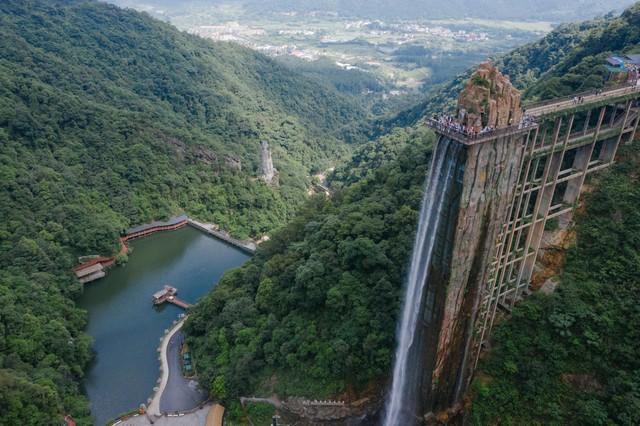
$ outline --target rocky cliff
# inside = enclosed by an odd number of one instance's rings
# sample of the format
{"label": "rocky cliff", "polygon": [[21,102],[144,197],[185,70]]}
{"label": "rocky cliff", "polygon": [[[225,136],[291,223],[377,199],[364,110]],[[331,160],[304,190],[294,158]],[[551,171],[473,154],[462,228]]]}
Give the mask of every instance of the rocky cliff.
{"label": "rocky cliff", "polygon": [[271,151],[268,142],[263,140],[261,143],[261,178],[268,184],[278,186],[278,173],[273,164]]}
{"label": "rocky cliff", "polygon": [[458,105],[458,115],[463,125],[479,130],[486,127],[501,128],[519,123],[523,115],[521,107],[521,94],[511,83],[508,77],[503,75],[493,66],[489,63],[483,63],[472,76],[459,96]]}

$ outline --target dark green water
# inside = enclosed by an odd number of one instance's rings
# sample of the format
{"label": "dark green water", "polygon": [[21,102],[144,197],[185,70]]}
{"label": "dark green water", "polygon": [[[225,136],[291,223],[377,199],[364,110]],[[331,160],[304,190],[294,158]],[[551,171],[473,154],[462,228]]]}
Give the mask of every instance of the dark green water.
{"label": "dark green water", "polygon": [[193,304],[212,288],[224,272],[240,265],[249,258],[246,254],[190,227],[186,227],[180,230],[161,233],[130,242],[133,251],[126,266],[112,268],[106,277],[96,282],[87,284],[78,304],[89,312],[89,323],[87,331],[95,340],[96,359],[87,373],[84,385],[90,401],[95,424],[102,425],[110,419],[143,403],[150,397],[159,375],[159,364],[157,358],[157,350],[162,333],[183,310],[173,305],[167,305],[155,310],[151,302],[152,294],[166,284],[170,284],[178,289],[178,297]]}

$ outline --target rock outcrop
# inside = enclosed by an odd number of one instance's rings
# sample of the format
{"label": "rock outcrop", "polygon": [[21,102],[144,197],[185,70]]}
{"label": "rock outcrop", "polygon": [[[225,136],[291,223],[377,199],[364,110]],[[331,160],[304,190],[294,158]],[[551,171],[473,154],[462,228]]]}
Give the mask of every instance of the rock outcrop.
{"label": "rock outcrop", "polygon": [[[422,333],[416,340],[421,347],[420,366],[415,373],[420,385],[419,414],[433,413],[436,418],[444,412],[448,417],[455,413],[451,408],[461,404],[473,374],[477,352],[480,348],[477,333],[477,321],[482,321],[480,309],[492,273],[491,264],[498,254],[497,242],[504,223],[508,220],[509,206],[517,185],[524,148],[524,134],[504,134],[477,144],[466,145],[456,156],[456,179],[445,191],[445,199],[442,216],[437,226],[436,239],[431,256],[426,290],[422,302]],[[445,136],[441,136],[436,150],[444,149],[449,143]]]}
{"label": "rock outcrop", "polygon": [[516,125],[521,121],[523,114],[521,107],[521,94],[511,83],[508,77],[503,75],[493,66],[489,63],[482,63],[473,75],[459,96],[458,105],[458,114],[460,121],[463,125],[479,131],[487,127],[496,129]]}
{"label": "rock outcrop", "polygon": [[279,182],[277,170],[274,168],[273,164],[271,151],[268,142],[263,140],[261,143],[261,177],[266,183],[270,185],[277,186]]}
{"label": "rock outcrop", "polygon": [[237,157],[228,155],[224,156],[225,164],[229,169],[236,171],[241,171],[242,169],[242,165],[241,160]]}

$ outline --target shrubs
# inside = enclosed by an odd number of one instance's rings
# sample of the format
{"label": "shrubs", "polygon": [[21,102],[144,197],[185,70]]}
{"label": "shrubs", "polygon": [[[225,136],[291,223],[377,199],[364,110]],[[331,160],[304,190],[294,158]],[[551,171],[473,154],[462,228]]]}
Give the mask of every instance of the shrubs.
{"label": "shrubs", "polygon": [[640,388],[640,361],[636,355],[640,338],[640,251],[640,214],[637,208],[640,202],[640,179],[635,172],[640,166],[640,146],[625,147],[619,158],[623,161],[599,180],[597,192],[586,196],[586,212],[577,218],[577,243],[569,252],[558,290],[552,296],[536,295],[517,306],[511,318],[499,326],[494,335],[494,348],[489,354],[474,385],[475,397],[472,413],[473,424],[565,424],[570,425],[603,424],[637,425],[640,421],[640,398],[636,390]]}

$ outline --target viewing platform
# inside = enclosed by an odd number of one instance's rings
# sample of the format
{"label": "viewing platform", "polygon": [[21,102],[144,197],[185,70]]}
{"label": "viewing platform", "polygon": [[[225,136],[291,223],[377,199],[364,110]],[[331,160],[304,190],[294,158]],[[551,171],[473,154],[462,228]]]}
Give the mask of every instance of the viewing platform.
{"label": "viewing platform", "polygon": [[640,82],[628,82],[600,91],[592,91],[580,93],[567,97],[553,99],[535,103],[525,106],[525,119],[518,124],[502,128],[479,132],[470,132],[455,121],[448,122],[441,119],[428,118],[424,121],[428,127],[437,132],[466,145],[474,145],[498,138],[524,134],[539,127],[539,121],[548,116],[567,113],[572,110],[590,109],[601,104],[605,104],[620,100],[640,98]]}
{"label": "viewing platform", "polygon": [[173,304],[183,309],[189,309],[192,305],[176,297],[177,293],[177,288],[167,285],[165,285],[163,289],[153,294],[153,298],[152,300],[154,305],[160,305],[165,302]]}
{"label": "viewing platform", "polygon": [[538,127],[538,124],[534,121],[524,124],[497,129],[485,132],[474,133],[466,132],[460,128],[443,123],[440,121],[429,117],[425,122],[428,127],[440,134],[444,134],[454,140],[466,145],[475,145],[487,141],[502,137],[524,134]]}

